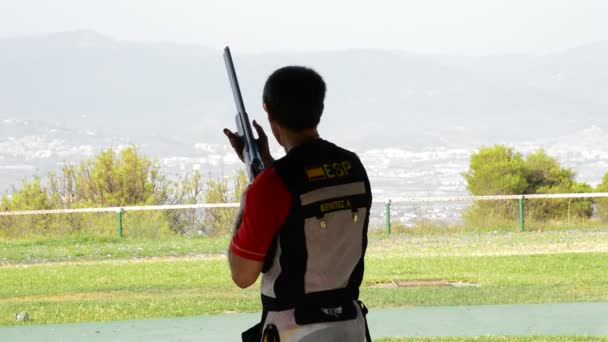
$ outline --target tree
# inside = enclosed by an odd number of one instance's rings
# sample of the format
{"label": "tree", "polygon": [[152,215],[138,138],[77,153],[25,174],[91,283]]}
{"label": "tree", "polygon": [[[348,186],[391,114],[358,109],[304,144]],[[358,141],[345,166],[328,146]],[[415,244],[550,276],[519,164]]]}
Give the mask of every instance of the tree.
{"label": "tree", "polygon": [[[528,183],[528,187],[525,193],[532,194],[570,193],[587,192],[593,192],[592,187],[587,184],[575,181],[575,172],[571,169],[562,167],[556,159],[547,155],[542,148],[526,157],[526,176]],[[590,218],[593,212],[593,201],[589,199],[580,198],[582,199],[537,199],[530,201],[526,207],[528,214],[533,220],[544,221],[552,219],[557,220],[576,218]]]}
{"label": "tree", "polygon": [[[2,199],[2,206],[5,210],[12,211],[46,210],[51,208],[51,204],[44,188],[42,187],[40,178],[37,175],[32,181],[24,181],[22,188],[14,192],[10,199],[5,195]],[[49,228],[52,219],[47,215],[27,215],[29,216],[11,217],[4,217],[0,222],[0,231],[2,231],[2,235],[15,237],[42,233]]]}
{"label": "tree", "polygon": [[[214,179],[209,179],[203,183],[200,172],[196,171],[191,175],[186,175],[176,186],[175,195],[172,200],[178,203],[194,204],[202,202],[212,204],[234,202],[239,202],[241,195],[249,182],[244,171],[240,169],[231,179],[225,177]],[[213,234],[229,232],[232,228],[236,217],[236,210],[233,208],[214,208],[205,210],[195,209],[176,210],[167,211],[166,214],[170,223],[170,229],[176,232],[183,234],[203,233],[208,235]]]}
{"label": "tree", "polygon": [[[241,195],[248,184],[248,180],[244,171],[240,169],[232,178],[233,183],[230,189],[227,178],[222,178],[215,180],[209,179],[206,184],[204,197],[206,203],[217,203],[240,202]],[[234,208],[216,208],[205,212],[204,225],[208,234],[209,233],[230,232],[236,219],[237,210]]]}
{"label": "tree", "polygon": [[525,162],[526,176],[528,187],[525,192],[529,194],[558,193],[567,193],[572,192],[575,174],[571,169],[562,167],[556,159],[547,155],[545,151],[541,148],[527,157]]}
{"label": "tree", "polygon": [[49,174],[49,197],[54,208],[76,208],[79,200],[77,191],[76,178],[77,170],[75,166],[71,164],[64,164],[62,170],[62,175],[59,177],[56,173],[51,171]]}
{"label": "tree", "polygon": [[[204,188],[204,184],[200,173],[197,169],[192,175],[185,175],[182,180],[174,185],[173,194],[169,200],[170,204],[195,204],[201,202]],[[203,231],[203,221],[199,215],[200,209],[186,209],[182,210],[168,210],[164,212],[171,230],[181,234],[190,234]]]}
{"label": "tree", "polygon": [[507,147],[503,145],[495,145],[495,146],[482,148],[471,156],[469,170],[463,175],[467,182],[467,188],[472,194],[477,196],[484,195],[496,195],[519,194],[523,193],[529,185],[526,179],[525,164],[521,154],[514,152],[512,148]]}
{"label": "tree", "polygon": [[[496,145],[492,147],[483,147],[476,153],[472,154],[468,171],[463,175],[467,182],[467,188],[474,196],[521,194],[528,186],[525,174],[525,165],[521,154],[514,152],[512,148],[501,145]],[[463,213],[464,220],[473,225],[478,226],[495,225],[504,220],[511,221],[517,214],[517,207],[510,201],[477,201]]]}
{"label": "tree", "polygon": [[[467,188],[474,195],[509,195],[589,192],[593,190],[589,185],[575,181],[575,174],[571,169],[562,167],[556,159],[547,155],[544,150],[540,149],[529,155],[524,159],[522,155],[503,145],[496,145],[492,147],[484,147],[471,156],[469,170],[463,175],[467,182]],[[593,212],[593,201],[589,199],[533,199],[526,204],[526,212],[529,219],[540,221],[552,219],[558,220],[574,218],[590,218]],[[466,211],[464,216],[469,223],[486,225],[491,220],[514,220],[517,216],[518,209],[513,201],[480,201]]]}
{"label": "tree", "polygon": [[[597,211],[600,218],[603,222],[608,222],[608,198],[599,198],[597,201]],[[608,192],[608,172],[603,175],[602,182],[595,188],[599,192]]]}
{"label": "tree", "polygon": [[[130,146],[117,153],[111,148],[103,151],[93,159],[83,161],[75,172],[69,167],[64,169],[62,184],[76,184],[76,201],[87,206],[117,206],[162,204],[168,197],[168,184],[164,176],[160,175],[160,167],[158,163],[139,154],[135,146]],[[71,193],[59,193],[58,198],[71,198]],[[64,186],[61,190],[73,192],[72,188]]]}
{"label": "tree", "polygon": [[193,204],[198,203],[202,200],[202,196],[204,192],[204,185],[200,171],[195,170],[192,175],[185,175],[179,183],[175,186],[171,200],[175,204],[179,203],[188,204]]}
{"label": "tree", "polygon": [[51,204],[48,196],[45,190],[42,186],[40,177],[36,176],[32,181],[24,181],[22,188],[12,194],[10,201],[8,201],[8,210],[12,211],[35,210],[42,210],[51,209]]}
{"label": "tree", "polygon": [[246,174],[244,170],[240,170],[234,175],[233,182],[232,201],[235,202],[240,202],[241,200],[241,196],[249,184],[249,181]]}
{"label": "tree", "polygon": [[[6,210],[32,210],[140,205],[166,204],[173,195],[171,191],[177,191],[161,173],[159,163],[140,154],[136,147],[130,146],[118,152],[110,148],[103,151],[94,157],[77,165],[69,164],[64,165],[60,173],[49,172],[47,187],[43,186],[40,177],[35,177],[31,182],[25,182],[22,188],[14,192],[10,198],[3,198],[2,203]],[[114,224],[101,214],[81,214],[77,215],[56,215],[47,217],[41,216],[30,216],[32,221],[23,230],[42,232],[41,228],[47,231],[73,233],[85,228],[88,233],[96,231],[104,234],[115,229]],[[131,226],[130,234],[134,234],[138,231],[152,231],[159,232],[165,230],[168,225],[160,213],[129,213],[125,218],[125,226]]]}

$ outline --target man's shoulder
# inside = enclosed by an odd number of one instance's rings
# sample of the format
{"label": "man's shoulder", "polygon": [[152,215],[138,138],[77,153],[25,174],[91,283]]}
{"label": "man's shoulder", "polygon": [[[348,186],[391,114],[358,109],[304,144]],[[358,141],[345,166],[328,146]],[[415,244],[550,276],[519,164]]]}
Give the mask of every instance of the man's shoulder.
{"label": "man's shoulder", "polygon": [[274,184],[278,182],[282,183],[282,181],[278,174],[277,170],[275,166],[272,166],[265,169],[255,178],[253,184],[252,182],[252,186],[257,185],[269,185]]}
{"label": "man's shoulder", "polygon": [[274,193],[283,193],[288,192],[287,186],[283,180],[279,175],[276,166],[272,166],[267,168],[258,175],[254,180],[251,186],[249,191],[259,194],[263,194],[263,196]]}
{"label": "man's shoulder", "polygon": [[331,141],[322,139],[323,144],[325,149],[330,149],[346,154],[350,154],[354,156],[358,155],[353,151],[338,144]]}
{"label": "man's shoulder", "polygon": [[249,207],[253,206],[259,209],[260,206],[264,207],[270,204],[276,205],[280,203],[281,207],[283,204],[290,205],[291,193],[286,184],[278,175],[275,167],[268,167],[257,176],[248,188],[246,196],[246,206]]}

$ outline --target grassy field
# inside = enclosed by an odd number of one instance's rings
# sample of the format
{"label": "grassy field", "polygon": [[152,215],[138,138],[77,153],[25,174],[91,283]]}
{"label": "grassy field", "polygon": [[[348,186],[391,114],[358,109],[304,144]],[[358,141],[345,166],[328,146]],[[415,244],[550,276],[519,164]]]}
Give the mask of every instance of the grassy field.
{"label": "grassy field", "polygon": [[[367,255],[420,256],[464,256],[505,255],[608,251],[608,230],[565,230],[563,231],[551,231],[540,234],[533,232],[522,233],[514,232],[462,233],[441,234],[436,231],[432,234],[412,233],[403,233],[386,236],[383,232],[375,231],[370,234],[370,247]],[[63,239],[15,240],[0,241],[0,265],[74,261],[117,260],[162,257],[186,257],[225,253],[229,240],[228,236],[160,239],[136,239],[108,237],[71,236]]]}
{"label": "grassy field", "polygon": [[[211,239],[179,239],[162,241],[110,240],[76,240],[0,243],[0,259],[4,265],[0,267],[0,325],[15,325],[14,314],[26,310],[32,319],[26,324],[115,320],[258,311],[260,307],[257,287],[239,291],[231,282],[223,251],[227,244],[227,237]],[[427,236],[399,234],[387,238],[379,236],[372,237],[366,261],[365,285],[362,290],[362,299],[371,307],[461,305],[522,303],[547,303],[589,301],[608,301],[608,246],[607,231],[561,231],[546,233],[452,234]],[[479,286],[472,287],[372,288],[376,284],[393,280],[439,279],[455,282],[469,282]]]}
{"label": "grassy field", "polygon": [[104,260],[116,260],[161,257],[174,257],[197,256],[224,253],[227,248],[229,241],[228,236],[198,238],[148,239],[137,239],[110,237],[71,236],[63,239],[14,240],[4,241],[0,240],[0,265],[7,264],[41,263],[75,261]]}
{"label": "grassy field", "polygon": [[[162,317],[173,317],[259,310],[259,296],[256,288],[238,290],[231,284],[225,260],[222,256],[189,260],[171,259],[140,262],[128,261],[47,264],[5,266],[2,270],[2,284],[0,293],[0,325],[16,324],[12,316],[17,312],[28,311],[32,319],[31,323],[97,321]],[[368,258],[366,285],[396,279],[442,279],[477,283],[481,287],[409,288],[386,289],[366,287],[362,289],[362,299],[371,307],[403,306],[466,305],[508,303],[545,303],[608,300],[608,276],[605,271],[608,260],[608,253],[574,253],[557,255],[470,257],[450,257]]]}

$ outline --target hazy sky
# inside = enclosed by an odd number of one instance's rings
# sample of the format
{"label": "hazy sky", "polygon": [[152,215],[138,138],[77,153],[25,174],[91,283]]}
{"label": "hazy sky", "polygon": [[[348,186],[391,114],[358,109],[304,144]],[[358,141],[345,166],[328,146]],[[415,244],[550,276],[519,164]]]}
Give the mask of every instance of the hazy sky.
{"label": "hazy sky", "polygon": [[456,54],[534,53],[539,54],[602,40],[608,40],[608,1],[604,0],[323,0],[290,1],[286,0],[79,0],[0,0],[0,38],[5,37],[82,29],[92,29],[119,39],[202,44],[219,48],[228,43],[238,49],[253,52],[276,50],[310,50],[356,48],[375,48]]}

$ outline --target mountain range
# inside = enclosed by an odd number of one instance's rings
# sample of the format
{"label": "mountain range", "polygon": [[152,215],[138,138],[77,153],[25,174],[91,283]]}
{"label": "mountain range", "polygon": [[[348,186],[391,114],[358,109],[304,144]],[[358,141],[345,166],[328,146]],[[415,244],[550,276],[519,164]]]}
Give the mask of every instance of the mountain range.
{"label": "mountain range", "polygon": [[[493,56],[441,56],[382,50],[356,50],[251,54],[240,53],[237,45],[231,47],[245,102],[251,117],[265,122],[261,107],[261,91],[266,77],[279,66],[299,64],[313,67],[325,78],[328,88],[325,113],[320,129],[323,136],[359,151],[394,148],[416,151],[465,148],[468,152],[477,146],[504,142],[513,144],[552,140],[591,129],[608,131],[608,42],[600,42],[544,56],[509,55]],[[0,164],[2,189],[35,171],[44,172],[65,160],[79,160],[105,147],[138,144],[149,154],[163,159],[206,158],[210,149],[200,146],[225,146],[221,128],[234,126],[234,106],[221,51],[202,46],[122,41],[91,31],[72,31],[39,36],[0,39]]]}

